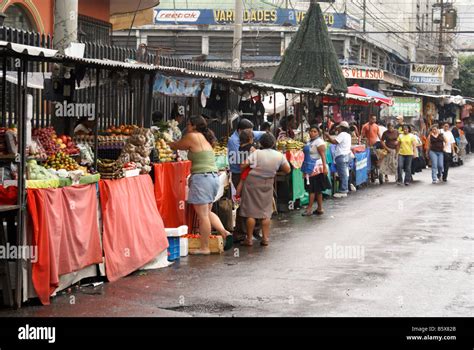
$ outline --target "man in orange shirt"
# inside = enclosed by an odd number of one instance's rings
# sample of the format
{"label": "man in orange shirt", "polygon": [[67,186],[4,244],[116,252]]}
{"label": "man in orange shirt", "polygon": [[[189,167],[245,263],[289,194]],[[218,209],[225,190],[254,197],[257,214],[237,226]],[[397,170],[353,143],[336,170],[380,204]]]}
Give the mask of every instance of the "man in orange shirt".
{"label": "man in orange shirt", "polygon": [[379,127],[376,123],[377,117],[373,115],[369,117],[369,122],[363,125],[361,132],[361,137],[367,139],[369,147],[381,148],[380,147],[380,140],[378,134],[379,136]]}

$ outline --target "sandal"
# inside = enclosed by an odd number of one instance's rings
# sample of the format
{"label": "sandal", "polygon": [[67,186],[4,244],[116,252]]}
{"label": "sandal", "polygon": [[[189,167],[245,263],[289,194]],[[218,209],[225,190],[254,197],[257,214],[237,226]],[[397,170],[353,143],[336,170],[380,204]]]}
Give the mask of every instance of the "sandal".
{"label": "sandal", "polygon": [[211,254],[210,250],[206,250],[196,249],[195,250],[191,250],[189,251],[189,255],[209,255]]}
{"label": "sandal", "polygon": [[312,213],[315,215],[323,215],[324,213],[324,211],[320,211],[316,210]]}
{"label": "sandal", "polygon": [[267,239],[262,239],[260,243],[262,246],[268,246],[269,244],[269,240]]}
{"label": "sandal", "polygon": [[300,215],[305,216],[309,216],[313,215],[313,213],[309,213],[306,211],[305,211]]}
{"label": "sandal", "polygon": [[249,247],[253,246],[253,242],[251,241],[249,241],[247,239],[243,240],[240,244],[240,245]]}

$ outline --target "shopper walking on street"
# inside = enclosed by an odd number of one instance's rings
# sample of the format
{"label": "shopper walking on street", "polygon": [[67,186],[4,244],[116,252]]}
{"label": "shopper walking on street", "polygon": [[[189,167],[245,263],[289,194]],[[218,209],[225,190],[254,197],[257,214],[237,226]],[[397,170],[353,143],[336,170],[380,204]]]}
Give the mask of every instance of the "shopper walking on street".
{"label": "shopper walking on street", "polygon": [[452,156],[455,152],[455,146],[456,144],[455,139],[452,133],[449,129],[451,125],[447,122],[443,124],[443,128],[442,133],[444,137],[445,142],[443,152],[443,167],[442,178],[443,182],[447,182],[448,174],[449,169],[452,161]]}
{"label": "shopper walking on street", "polygon": [[240,215],[247,218],[247,238],[243,241],[242,245],[249,246],[253,246],[253,234],[257,218],[262,220],[262,236],[261,245],[265,246],[269,244],[270,230],[270,222],[273,211],[273,197],[274,179],[277,172],[290,173],[291,169],[288,162],[283,154],[273,149],[275,145],[276,141],[273,135],[267,133],[261,136],[260,141],[261,149],[257,150],[250,155],[247,164],[243,165],[244,169],[247,165],[252,169],[248,175],[243,185],[240,211]]}
{"label": "shopper walking on street", "polygon": [[[328,168],[326,160],[326,144],[322,138],[321,130],[319,129],[317,125],[312,125],[309,131],[310,141],[305,145],[303,150],[305,155],[304,161],[301,169],[305,177],[306,189],[309,194],[309,204],[302,216],[321,215],[324,213],[323,208],[323,192],[331,187],[328,177]],[[312,208],[316,197],[317,208],[313,213]]]}
{"label": "shopper walking on street", "polygon": [[388,175],[393,175],[396,177],[398,169],[398,157],[397,153],[398,139],[399,133],[394,127],[392,123],[387,124],[388,129],[382,134],[381,140],[381,144],[386,153],[382,159],[380,165],[380,170],[385,176],[385,182],[389,181]]}
{"label": "shopper walking on street", "polygon": [[432,183],[435,184],[439,182],[438,174],[443,174],[444,168],[444,154],[443,154],[445,139],[443,135],[440,132],[436,124],[431,127],[429,136],[427,140],[427,145],[428,153],[427,155],[431,161],[432,175]]}
{"label": "shopper walking on street", "polygon": [[[410,184],[412,177],[411,167],[414,154],[416,153],[416,148],[417,142],[415,136],[411,132],[411,127],[407,125],[403,125],[403,132],[398,138],[397,153],[399,154],[398,163],[398,169],[397,184],[400,185],[403,183],[407,186]],[[403,179],[403,172],[405,173],[405,177]]]}
{"label": "shopper walking on street", "polygon": [[348,190],[349,186],[349,163],[351,156],[351,137],[350,132],[349,125],[346,121],[342,121],[337,127],[338,133],[336,137],[331,136],[327,131],[325,134],[327,141],[331,143],[336,145],[335,154],[335,159],[336,167],[340,183],[338,192],[334,194],[334,197],[339,198],[347,197]]}
{"label": "shopper walking on street", "polygon": [[218,216],[211,211],[213,203],[218,193],[219,185],[218,169],[216,165],[214,152],[212,146],[216,140],[214,134],[207,126],[205,119],[200,116],[191,117],[187,125],[187,132],[183,138],[176,142],[170,143],[170,147],[175,150],[188,150],[188,158],[192,163],[191,172],[191,176],[189,180],[189,186],[188,203],[193,205],[199,221],[199,229],[201,244],[200,249],[190,252],[190,254],[201,255],[210,255],[209,242],[212,226],[223,236],[227,250],[232,246],[232,235],[224,227]]}

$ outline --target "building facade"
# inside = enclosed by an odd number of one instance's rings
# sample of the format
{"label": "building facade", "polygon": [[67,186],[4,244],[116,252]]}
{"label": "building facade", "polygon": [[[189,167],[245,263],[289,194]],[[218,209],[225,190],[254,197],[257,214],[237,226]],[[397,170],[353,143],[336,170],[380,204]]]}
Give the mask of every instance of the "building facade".
{"label": "building facade", "polygon": [[[377,0],[367,0],[365,10],[361,2],[350,0],[338,0],[333,4],[321,4],[335,49],[349,83],[361,83],[368,88],[379,89],[390,87],[410,87],[411,63],[446,64],[444,83],[442,87],[416,84],[420,91],[450,91],[451,82],[456,76],[456,55],[452,43],[452,35],[444,34],[441,39],[436,33],[440,25],[433,23],[433,5],[437,0],[415,0],[393,3]],[[164,0],[149,16],[149,23],[134,27],[134,31],[125,30],[113,32],[114,44],[134,46],[144,44],[150,48],[165,54],[214,62],[218,65],[230,66],[233,42],[234,0],[224,0],[217,2],[209,0],[192,1]],[[289,44],[303,18],[309,1],[280,1],[276,0],[260,1],[246,0],[244,4],[244,20],[242,46],[242,67],[255,70],[257,78],[265,80],[270,79],[286,48]]]}

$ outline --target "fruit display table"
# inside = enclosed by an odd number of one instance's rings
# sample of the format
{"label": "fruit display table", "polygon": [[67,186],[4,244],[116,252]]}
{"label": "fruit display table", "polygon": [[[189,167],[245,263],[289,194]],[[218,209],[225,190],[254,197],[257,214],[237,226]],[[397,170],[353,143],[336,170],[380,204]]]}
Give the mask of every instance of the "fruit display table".
{"label": "fruit display table", "polygon": [[101,180],[99,184],[103,229],[103,247],[105,256],[106,274],[108,280],[112,282],[137,270],[152,260],[168,247],[168,242],[162,218],[157,208],[151,177],[146,174],[143,175],[115,180]]}
{"label": "fruit display table", "polygon": [[185,209],[187,179],[191,170],[191,161],[183,161],[181,162],[173,162],[159,163],[154,165],[154,173],[155,179],[154,190],[157,207],[166,228],[175,228],[186,224],[186,207]]}
{"label": "fruit display table", "polygon": [[35,256],[32,256],[32,281],[34,289],[42,304],[47,305],[51,295],[59,285],[59,276],[73,272],[94,264],[103,263],[100,241],[97,210],[98,204],[95,184],[49,189],[27,189],[28,210],[32,224],[31,231],[31,246],[37,249]]}

